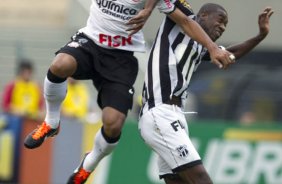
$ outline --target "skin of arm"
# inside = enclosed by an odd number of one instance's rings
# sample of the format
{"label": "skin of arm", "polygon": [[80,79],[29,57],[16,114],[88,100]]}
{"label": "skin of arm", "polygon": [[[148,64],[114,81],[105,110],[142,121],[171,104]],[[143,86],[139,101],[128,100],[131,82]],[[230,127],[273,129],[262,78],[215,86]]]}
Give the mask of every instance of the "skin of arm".
{"label": "skin of arm", "polygon": [[189,35],[190,37],[207,48],[210,54],[211,62],[216,65],[220,68],[226,69],[229,65],[233,63],[233,61],[228,56],[232,54],[231,53],[227,51],[219,49],[219,48],[210,38],[197,22],[192,19],[188,17],[177,8],[173,12],[168,15],[168,17],[181,27],[185,34]]}
{"label": "skin of arm", "polygon": [[245,55],[245,54],[249,52],[255,47],[268,35],[269,31],[269,26],[270,28],[269,21],[271,16],[274,12],[271,7],[266,7],[263,11],[263,12],[259,14],[258,18],[259,32],[255,37],[249,39],[242,43],[234,45],[234,46],[227,47],[226,49],[231,52],[235,55],[236,59],[238,59]]}
{"label": "skin of arm", "polygon": [[126,30],[130,32],[129,35],[130,36],[136,33],[143,28],[143,27],[150,16],[152,12],[159,0],[147,0],[145,4],[144,9],[140,11],[137,15],[130,19],[127,24],[133,26],[129,29]]}

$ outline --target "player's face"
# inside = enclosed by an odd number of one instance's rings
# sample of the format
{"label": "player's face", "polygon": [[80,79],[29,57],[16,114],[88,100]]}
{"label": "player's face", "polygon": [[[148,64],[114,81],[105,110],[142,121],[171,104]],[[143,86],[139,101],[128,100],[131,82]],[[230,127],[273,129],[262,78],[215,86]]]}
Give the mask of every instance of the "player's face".
{"label": "player's face", "polygon": [[206,20],[207,21],[204,21],[203,25],[202,25],[204,29],[213,41],[216,41],[223,33],[224,32],[228,22],[228,18],[227,14],[224,10],[220,9],[218,9],[218,10],[214,12],[209,14]]}
{"label": "player's face", "polygon": [[32,70],[26,69],[25,69],[21,71],[20,75],[23,80],[27,81],[31,80],[32,76]]}

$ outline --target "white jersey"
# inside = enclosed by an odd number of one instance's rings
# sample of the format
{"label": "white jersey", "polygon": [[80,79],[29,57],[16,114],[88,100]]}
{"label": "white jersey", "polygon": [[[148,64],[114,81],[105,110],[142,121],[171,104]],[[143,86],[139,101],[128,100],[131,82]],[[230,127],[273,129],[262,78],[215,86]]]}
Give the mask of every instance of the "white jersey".
{"label": "white jersey", "polygon": [[[83,32],[97,44],[105,48],[120,49],[125,50],[132,51],[145,52],[145,42],[143,33],[140,31],[129,38],[128,34],[127,29],[131,27],[125,24],[140,11],[144,8],[146,0],[92,0],[92,4],[90,8],[90,14],[86,26],[78,31]],[[160,0],[158,7],[161,12],[167,13],[173,10],[174,6],[171,2],[174,2],[171,0]]]}

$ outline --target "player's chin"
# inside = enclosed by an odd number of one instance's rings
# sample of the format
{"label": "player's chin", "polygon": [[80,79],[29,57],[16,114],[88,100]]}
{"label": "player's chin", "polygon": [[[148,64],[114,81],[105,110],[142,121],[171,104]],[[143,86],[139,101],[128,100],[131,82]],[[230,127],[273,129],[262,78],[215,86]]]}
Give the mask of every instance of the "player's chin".
{"label": "player's chin", "polygon": [[213,34],[209,34],[210,39],[214,42],[217,40],[216,36]]}
{"label": "player's chin", "polygon": [[216,42],[215,41],[220,38],[220,36],[214,35],[211,37],[212,41]]}

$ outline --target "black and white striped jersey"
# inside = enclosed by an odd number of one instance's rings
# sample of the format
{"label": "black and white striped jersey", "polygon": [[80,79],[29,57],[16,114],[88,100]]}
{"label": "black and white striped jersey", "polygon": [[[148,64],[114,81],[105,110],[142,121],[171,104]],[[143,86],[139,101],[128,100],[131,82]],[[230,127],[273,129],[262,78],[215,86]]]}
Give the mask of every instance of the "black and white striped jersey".
{"label": "black and white striped jersey", "polygon": [[[207,53],[207,49],[200,44],[190,38],[189,36],[185,35],[180,27],[170,19],[167,16],[163,21],[159,29],[154,43],[151,49],[149,57],[147,70],[146,72],[142,95],[143,108],[141,114],[145,111],[161,104],[168,102],[172,96],[181,97],[182,100],[185,100],[187,96],[187,91],[192,75],[199,65],[203,56]],[[190,5],[184,0],[177,0],[174,5],[188,16],[195,20],[195,15],[187,4]]]}

